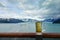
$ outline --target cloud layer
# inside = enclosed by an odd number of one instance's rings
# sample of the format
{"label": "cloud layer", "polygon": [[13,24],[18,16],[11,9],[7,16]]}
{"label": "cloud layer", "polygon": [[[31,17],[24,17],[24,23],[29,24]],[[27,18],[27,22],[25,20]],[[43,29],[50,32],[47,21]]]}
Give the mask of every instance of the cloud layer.
{"label": "cloud layer", "polygon": [[0,0],[0,18],[27,18],[36,19],[40,20],[48,18],[55,18],[56,16],[56,18],[60,17],[60,7],[59,3],[60,5],[60,0]]}

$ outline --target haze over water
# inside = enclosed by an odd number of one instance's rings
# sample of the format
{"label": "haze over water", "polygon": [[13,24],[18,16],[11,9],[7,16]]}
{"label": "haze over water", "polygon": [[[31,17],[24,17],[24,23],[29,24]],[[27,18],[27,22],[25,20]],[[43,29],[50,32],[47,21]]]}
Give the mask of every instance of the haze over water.
{"label": "haze over water", "polygon": [[[36,32],[36,26],[35,22],[25,22],[21,23],[0,23],[0,32]],[[59,29],[60,31],[60,24],[54,24],[51,22],[42,22],[42,32],[43,32],[47,33],[45,32],[50,33],[54,33],[52,32],[56,33],[60,33]]]}

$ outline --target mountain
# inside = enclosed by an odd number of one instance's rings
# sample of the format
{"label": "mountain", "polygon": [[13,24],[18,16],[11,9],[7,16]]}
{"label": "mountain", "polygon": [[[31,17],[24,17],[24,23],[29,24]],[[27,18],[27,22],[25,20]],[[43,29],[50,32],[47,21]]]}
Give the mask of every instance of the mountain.
{"label": "mountain", "polygon": [[0,23],[16,23],[25,22],[23,21],[18,19],[12,18],[6,19],[8,18],[0,18]]}
{"label": "mountain", "polygon": [[44,22],[51,22],[56,23],[60,23],[60,18],[54,18],[56,19],[52,18],[54,19],[45,19]]}
{"label": "mountain", "polygon": [[55,20],[53,19],[45,19],[44,22],[53,22]]}
{"label": "mountain", "polygon": [[55,23],[60,23],[60,18],[56,19],[52,22]]}
{"label": "mountain", "polygon": [[35,22],[39,20],[31,19],[22,19],[23,21],[30,22]]}
{"label": "mountain", "polygon": [[34,22],[39,21],[34,19],[30,19],[24,18],[26,19],[22,19],[10,18],[0,18],[0,23],[16,23],[27,22]]}
{"label": "mountain", "polygon": [[43,22],[47,21],[45,22],[51,22],[55,19],[48,19],[42,20],[34,19],[26,18],[22,19],[10,18],[0,18],[0,23],[16,23],[27,22],[35,22],[39,21]]}

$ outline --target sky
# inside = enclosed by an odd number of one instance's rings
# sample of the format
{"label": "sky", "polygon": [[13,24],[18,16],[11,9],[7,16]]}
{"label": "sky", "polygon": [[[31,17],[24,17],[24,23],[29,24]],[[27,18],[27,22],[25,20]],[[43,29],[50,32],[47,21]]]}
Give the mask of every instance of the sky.
{"label": "sky", "polygon": [[31,19],[42,20],[50,18],[59,18],[60,16],[60,0],[0,0],[0,18],[17,18],[22,19],[26,18]]}

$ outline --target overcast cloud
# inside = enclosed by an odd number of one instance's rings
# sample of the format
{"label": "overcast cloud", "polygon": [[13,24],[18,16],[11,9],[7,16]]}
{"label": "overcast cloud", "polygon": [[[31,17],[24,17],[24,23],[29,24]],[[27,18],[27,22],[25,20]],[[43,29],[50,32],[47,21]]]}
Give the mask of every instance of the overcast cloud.
{"label": "overcast cloud", "polygon": [[48,18],[59,18],[60,16],[60,0],[0,0],[0,18],[25,18],[38,19],[40,20]]}

